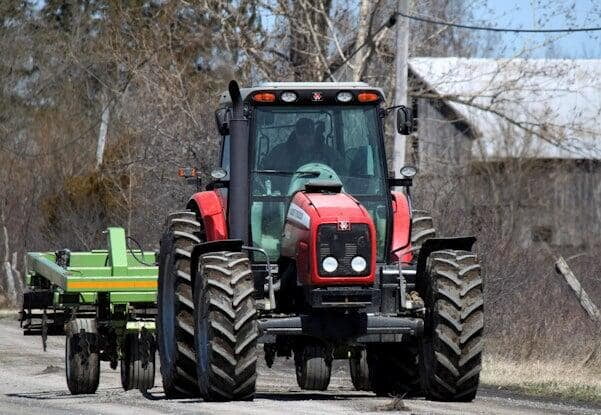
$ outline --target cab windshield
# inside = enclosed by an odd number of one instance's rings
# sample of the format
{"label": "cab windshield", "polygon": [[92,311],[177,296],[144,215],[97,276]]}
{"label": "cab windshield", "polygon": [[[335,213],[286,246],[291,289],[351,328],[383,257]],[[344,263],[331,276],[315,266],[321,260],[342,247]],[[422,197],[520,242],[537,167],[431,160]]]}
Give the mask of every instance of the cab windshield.
{"label": "cab windshield", "polygon": [[271,260],[276,260],[279,255],[279,245],[282,232],[286,208],[294,192],[303,188],[309,180],[327,180],[341,183],[344,191],[358,199],[370,213],[376,226],[378,259],[383,259],[389,207],[385,168],[385,158],[380,142],[378,113],[376,106],[355,107],[349,106],[287,107],[256,107],[253,114],[251,173],[251,227],[253,244],[266,250]]}

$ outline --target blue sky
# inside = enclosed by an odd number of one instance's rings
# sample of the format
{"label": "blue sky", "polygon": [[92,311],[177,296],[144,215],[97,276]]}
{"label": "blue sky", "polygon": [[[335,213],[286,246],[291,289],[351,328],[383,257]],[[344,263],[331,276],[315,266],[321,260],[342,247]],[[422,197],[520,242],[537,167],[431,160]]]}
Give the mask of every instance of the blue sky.
{"label": "blue sky", "polygon": [[[459,23],[498,27],[543,29],[550,28],[581,27],[601,26],[601,0],[473,0],[473,20],[460,21]],[[495,47],[491,50],[478,52],[479,56],[494,57],[512,57],[519,55],[538,58],[601,58],[601,32],[558,34],[521,34],[507,33],[488,35],[484,32],[476,32],[481,36],[496,36],[492,41]],[[47,0],[27,0],[38,9],[44,6]],[[427,9],[421,7],[417,0],[415,14],[428,15]],[[273,18],[265,17],[264,24],[273,25]],[[442,1],[455,1],[453,0],[438,0]],[[524,55],[524,50],[529,51]],[[486,43],[485,37],[482,43]]]}
{"label": "blue sky", "polygon": [[[597,0],[489,0],[485,2],[474,2],[473,15],[474,22],[464,21],[460,23],[473,23],[498,27],[547,29],[552,28],[601,26],[601,1]],[[494,57],[498,56],[507,57],[514,56],[524,49],[531,49],[530,56],[540,58],[544,57],[555,58],[601,58],[601,32],[587,32],[585,33],[555,34],[520,34],[504,33],[499,35],[497,46],[486,56]],[[542,46],[546,41],[550,46]]]}

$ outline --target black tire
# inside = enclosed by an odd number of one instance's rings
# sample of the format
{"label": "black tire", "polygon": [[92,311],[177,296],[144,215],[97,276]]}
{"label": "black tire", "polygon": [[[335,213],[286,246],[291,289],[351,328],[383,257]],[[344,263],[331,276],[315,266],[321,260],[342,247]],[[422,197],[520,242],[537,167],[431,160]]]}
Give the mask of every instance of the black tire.
{"label": "black tire", "polygon": [[250,400],[254,398],[256,386],[257,340],[259,335],[254,295],[254,279],[247,254],[236,252],[212,252],[199,257],[199,268],[195,281],[195,308],[194,312],[195,332],[195,344],[197,352],[197,376],[201,397],[206,401],[229,401]]}
{"label": "black tire", "polygon": [[377,396],[390,396],[413,397],[421,395],[420,375],[418,361],[418,353],[416,345],[412,343],[393,343],[389,344],[372,345],[368,349],[367,360],[369,367],[369,371],[371,388]]}
{"label": "black tire", "polygon": [[100,373],[100,361],[98,347],[98,336],[96,332],[95,323],[94,319],[75,319],[68,323],[65,347],[65,364],[67,385],[69,390],[72,395],[86,394],[94,394],[98,388]]}
{"label": "black tire", "polygon": [[431,253],[428,259],[426,270],[420,289],[426,308],[425,326],[420,349],[420,363],[422,367],[422,378],[424,390],[428,399],[444,401],[470,401],[474,399],[478,388],[483,346],[482,336],[484,323],[482,281],[477,255],[464,251],[445,250]]}
{"label": "black tire", "polygon": [[351,380],[355,389],[359,391],[367,391],[371,390],[371,387],[369,375],[369,367],[367,361],[367,352],[365,348],[360,348],[351,350],[349,358],[349,365]]}
{"label": "black tire", "polygon": [[155,359],[156,351],[154,339],[152,335],[148,333],[128,333],[125,338],[124,347],[121,362],[121,382],[124,390],[138,389],[143,393],[154,386],[155,372]]}
{"label": "black tire", "polygon": [[314,390],[323,391],[327,390],[330,382],[332,361],[332,354],[330,350],[322,344],[307,342],[296,347],[294,351],[294,356],[297,382],[299,387],[304,390]]}
{"label": "black tire", "polygon": [[202,227],[194,212],[188,211],[174,213],[168,216],[165,231],[161,240],[159,263],[159,271],[157,304],[158,308],[157,319],[157,336],[160,359],[160,369],[163,386],[167,398],[197,397],[199,394],[196,376],[196,368],[194,346],[193,297],[190,259],[193,246],[203,240]]}
{"label": "black tire", "polygon": [[436,232],[432,217],[428,211],[422,210],[412,210],[412,220],[411,239],[412,249],[414,256],[414,262],[418,258],[421,247],[426,240],[436,237]]}

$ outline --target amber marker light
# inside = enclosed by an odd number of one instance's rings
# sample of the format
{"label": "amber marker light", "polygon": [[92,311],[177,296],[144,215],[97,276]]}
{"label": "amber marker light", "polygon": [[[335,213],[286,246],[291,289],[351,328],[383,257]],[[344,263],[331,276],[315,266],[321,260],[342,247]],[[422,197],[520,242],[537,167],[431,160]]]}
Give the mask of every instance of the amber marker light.
{"label": "amber marker light", "polygon": [[197,169],[195,168],[185,167],[187,168],[178,168],[178,176],[181,177],[187,178],[190,177],[196,177],[197,175]]}
{"label": "amber marker light", "polygon": [[259,92],[254,94],[253,93],[252,99],[257,102],[270,103],[275,102],[277,96],[273,93],[267,92]]}
{"label": "amber marker light", "polygon": [[378,94],[373,92],[362,92],[357,95],[357,97],[358,101],[363,103],[368,102],[372,102],[376,101],[380,98]]}

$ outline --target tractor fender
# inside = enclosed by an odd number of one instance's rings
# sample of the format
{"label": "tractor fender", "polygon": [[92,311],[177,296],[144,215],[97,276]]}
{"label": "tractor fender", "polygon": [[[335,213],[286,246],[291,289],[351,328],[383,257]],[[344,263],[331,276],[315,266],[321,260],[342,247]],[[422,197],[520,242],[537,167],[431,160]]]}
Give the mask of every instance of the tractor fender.
{"label": "tractor fender", "polygon": [[411,242],[411,212],[409,200],[405,194],[400,192],[392,192],[392,239],[390,255],[391,255],[391,261],[396,262],[400,261],[404,263],[408,263],[412,261],[413,257]]}
{"label": "tractor fender", "polygon": [[465,236],[463,237],[444,237],[427,239],[422,245],[419,253],[416,270],[416,274],[418,278],[424,274],[426,267],[426,263],[429,256],[432,252],[437,251],[450,249],[451,250],[456,250],[471,251],[473,245],[476,241],[475,236]]}
{"label": "tractor fender", "polygon": [[226,213],[226,204],[223,197],[218,190],[213,190],[209,191],[204,191],[195,193],[188,202],[187,208],[194,210],[202,221],[206,236],[207,241],[224,240],[228,238],[228,234]]}

